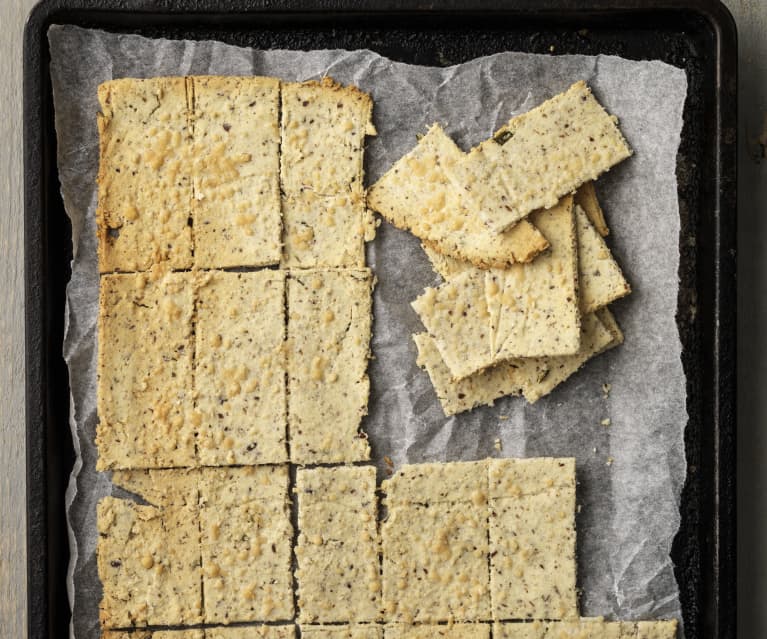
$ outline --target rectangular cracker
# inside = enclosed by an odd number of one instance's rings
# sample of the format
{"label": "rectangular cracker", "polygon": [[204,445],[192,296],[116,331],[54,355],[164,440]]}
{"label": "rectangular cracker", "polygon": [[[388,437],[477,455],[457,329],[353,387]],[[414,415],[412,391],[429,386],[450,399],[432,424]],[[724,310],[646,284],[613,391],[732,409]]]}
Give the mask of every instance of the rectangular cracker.
{"label": "rectangular cracker", "polygon": [[570,458],[542,458],[538,459],[489,459],[489,498],[490,580],[493,619],[498,620],[543,619],[564,619],[578,616],[576,586],[575,533],[575,460]]}
{"label": "rectangular cracker", "polygon": [[189,507],[159,508],[138,505],[126,500],[104,497],[97,506],[97,526],[98,530],[97,555],[98,573],[103,586],[103,594],[99,609],[100,624],[105,628],[153,625],[177,625],[200,623],[202,599],[199,546],[199,528],[195,509]]}
{"label": "rectangular cracker", "polygon": [[436,123],[410,152],[397,161],[368,191],[368,205],[397,227],[410,231],[422,240],[430,243],[438,252],[470,262],[477,266],[503,268],[517,262],[527,262],[547,247],[548,243],[541,233],[527,221],[523,221],[505,233],[499,234],[490,231],[478,216],[472,214],[463,205],[459,191],[448,178],[445,168],[461,161],[464,154]]}
{"label": "rectangular cracker", "polygon": [[581,207],[599,234],[603,237],[609,236],[609,228],[606,221],[603,210],[597,197],[595,187],[593,181],[587,181],[578,188],[574,194],[574,200],[576,205]]}
{"label": "rectangular cracker", "polygon": [[431,639],[435,637],[445,639],[490,639],[490,625],[479,623],[456,623],[445,625],[438,625],[424,624],[420,625],[400,624],[389,624],[385,626],[384,639]]}
{"label": "rectangular cracker", "polygon": [[487,535],[487,467],[485,462],[468,463],[422,464],[404,467],[381,486],[387,494],[388,517],[382,525],[383,565],[383,608],[386,619],[398,622],[474,621],[489,619],[490,613]]}
{"label": "rectangular cracker", "polygon": [[203,582],[205,597],[204,622],[209,623],[223,623],[251,621],[284,621],[293,618],[293,596],[291,566],[291,547],[293,531],[288,510],[288,471],[286,465],[274,466],[252,466],[222,469],[204,469],[200,482],[200,518]]}
{"label": "rectangular cracker", "polygon": [[366,437],[359,432],[361,419],[367,412],[369,381],[366,371],[370,352],[372,291],[373,282],[372,273],[366,270],[335,270],[291,271],[288,281],[288,428],[290,440],[290,458],[295,463],[321,463],[362,461],[370,458],[370,450]]}
{"label": "rectangular cracker", "polygon": [[553,207],[564,195],[573,192],[586,181],[593,180],[616,164],[630,156],[632,152],[618,128],[616,118],[609,115],[594,97],[585,82],[579,81],[567,90],[528,112],[514,118],[492,138],[475,149],[448,171],[456,186],[464,189],[464,199],[473,213],[483,219],[490,229],[499,233],[537,209]]}
{"label": "rectangular cracker", "polygon": [[252,626],[227,627],[205,628],[205,639],[294,639],[296,635],[295,630],[295,625],[274,625]]}
{"label": "rectangular cracker", "polygon": [[363,624],[353,624],[351,625],[301,625],[301,636],[313,639],[383,639],[384,636],[383,627],[379,625]]}
{"label": "rectangular cracker", "polygon": [[195,421],[198,425],[198,455],[201,464],[206,466],[287,462],[286,433],[286,402],[285,313],[284,306],[286,277],[284,271],[262,270],[255,272],[210,272],[200,277],[197,304],[195,383]]}
{"label": "rectangular cracker", "polygon": [[634,627],[634,623],[614,622],[605,622],[600,618],[583,618],[578,620],[546,622],[536,620],[531,622],[521,623],[516,622],[508,623],[494,623],[493,636],[498,639],[629,639],[634,637],[625,633],[625,628]]}
{"label": "rectangular cracker", "polygon": [[360,198],[364,197],[363,176],[363,157],[365,136],[377,134],[371,120],[373,104],[371,97],[354,86],[343,87],[327,76],[320,81],[282,84],[281,159],[280,175],[282,192],[290,195],[299,193],[303,189],[309,189],[318,194],[331,195],[342,193],[353,194]]}
{"label": "rectangular cracker", "polygon": [[96,438],[99,454],[97,469],[195,466],[194,427],[192,423],[192,355],[194,347],[192,335],[193,294],[191,273],[108,274],[101,278],[98,326],[97,399],[99,419]]}
{"label": "rectangular cracker", "polygon": [[582,208],[576,205],[575,210],[576,227],[578,238],[578,260],[580,307],[582,313],[586,314],[606,306],[610,303],[629,294],[631,289],[619,266],[613,257],[603,238],[597,231]]}
{"label": "rectangular cracker", "polygon": [[166,630],[144,631],[129,632],[123,631],[106,631],[101,634],[102,639],[205,639],[205,635],[203,629],[185,629],[183,630]]}
{"label": "rectangular cracker", "polygon": [[192,248],[191,229],[188,223],[191,214],[192,188],[190,176],[190,138],[186,81],[183,77],[162,77],[149,79],[119,79],[102,83],[97,90],[101,111],[98,115],[99,147],[98,197],[96,215],[100,272],[148,270],[154,264],[166,262],[178,270],[192,266]]}
{"label": "rectangular cracker", "polygon": [[279,186],[279,107],[280,81],[274,78],[254,77],[197,76],[189,78],[193,99],[192,119],[193,157],[192,175],[194,195],[192,207],[195,265],[200,268],[217,268],[276,264],[280,261],[282,232]]}
{"label": "rectangular cracker", "polygon": [[515,362],[503,362],[457,381],[454,381],[437,348],[433,338],[426,333],[412,335],[418,351],[417,364],[427,372],[446,416],[454,415],[481,405],[493,405],[496,399],[509,395],[522,395],[522,381],[519,365]]}
{"label": "rectangular cracker", "polygon": [[375,223],[362,198],[353,194],[343,193],[327,196],[318,195],[308,188],[282,197],[282,207],[284,226],[284,243],[282,267],[288,268],[343,267],[365,267],[365,242],[375,238]]}
{"label": "rectangular cracker", "polygon": [[379,544],[377,528],[376,473],[374,466],[348,466],[326,468],[298,469],[296,487],[298,498],[298,527],[300,531],[296,550],[298,591],[299,623],[363,622],[376,621],[380,616],[380,600],[381,580],[379,566]]}

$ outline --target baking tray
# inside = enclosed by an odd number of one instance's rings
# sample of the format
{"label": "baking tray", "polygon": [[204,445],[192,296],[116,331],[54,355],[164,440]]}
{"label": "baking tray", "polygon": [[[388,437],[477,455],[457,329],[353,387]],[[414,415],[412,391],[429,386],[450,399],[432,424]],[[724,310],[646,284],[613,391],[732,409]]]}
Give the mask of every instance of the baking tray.
{"label": "baking tray", "polygon": [[71,232],[59,190],[47,30],[50,24],[69,24],[154,37],[220,40],[231,44],[267,49],[368,48],[397,61],[443,66],[506,50],[542,53],[612,54],[631,59],[659,59],[687,70],[689,89],[677,166],[681,217],[678,322],[682,342],[689,418],[685,438],[689,470],[680,505],[683,520],[672,550],[688,639],[735,639],[735,494],[736,108],[736,30],[729,12],[716,0],[448,0],[440,3],[402,0],[228,0],[52,0],[39,3],[31,12],[25,29],[24,55],[27,502],[29,639],[67,636],[70,615],[65,582],[68,560],[64,496],[74,457],[68,422],[70,409],[67,371],[62,355],[65,288],[71,259]]}

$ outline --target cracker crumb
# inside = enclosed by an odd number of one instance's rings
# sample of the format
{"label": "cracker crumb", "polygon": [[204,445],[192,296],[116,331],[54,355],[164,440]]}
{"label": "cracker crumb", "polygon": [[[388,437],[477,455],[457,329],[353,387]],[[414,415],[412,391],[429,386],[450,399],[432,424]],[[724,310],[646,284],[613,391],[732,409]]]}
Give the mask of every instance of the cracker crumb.
{"label": "cracker crumb", "polygon": [[601,420],[601,425],[605,427],[609,427],[611,424],[611,420],[610,418],[606,418]]}
{"label": "cracker crumb", "polygon": [[611,384],[609,383],[604,383],[602,384],[602,388],[603,398],[607,399],[606,398],[610,396],[609,395],[611,390]]}
{"label": "cracker crumb", "polygon": [[494,442],[494,446],[495,450],[500,451],[502,450],[502,444],[500,439],[499,438],[495,438]]}
{"label": "cracker crumb", "polygon": [[606,463],[607,466],[612,466],[614,459],[612,456],[608,456]]}

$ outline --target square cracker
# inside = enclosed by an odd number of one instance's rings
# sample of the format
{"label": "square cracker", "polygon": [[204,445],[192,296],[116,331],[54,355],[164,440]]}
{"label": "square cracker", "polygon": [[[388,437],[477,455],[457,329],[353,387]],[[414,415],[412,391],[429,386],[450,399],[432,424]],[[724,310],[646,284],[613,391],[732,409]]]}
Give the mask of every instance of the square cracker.
{"label": "square cracker", "polygon": [[382,626],[367,624],[355,624],[351,625],[301,625],[301,636],[313,639],[383,639],[384,634]]}
{"label": "square cracker", "polygon": [[163,77],[148,79],[119,79],[102,83],[97,90],[101,111],[98,115],[99,147],[98,197],[96,215],[100,272],[148,270],[154,264],[167,261],[174,269],[190,268],[192,263],[192,247],[191,230],[188,221],[191,214],[192,190],[190,175],[190,139],[186,80],[182,77]]}
{"label": "square cracker", "polygon": [[274,625],[252,626],[227,627],[205,628],[205,639],[295,639],[295,625]]}
{"label": "square cracker", "polygon": [[372,273],[366,270],[326,270],[292,271],[288,279],[288,426],[291,460],[295,463],[320,463],[363,461],[369,459],[370,451],[367,440],[359,431],[361,419],[367,412],[369,381],[366,371],[370,352]]}
{"label": "square cracker", "polygon": [[515,117],[492,138],[473,150],[449,171],[451,178],[457,186],[464,189],[465,200],[474,214],[479,215],[493,231],[501,232],[535,210],[554,206],[560,198],[574,191],[584,182],[595,179],[614,165],[630,156],[632,152],[618,128],[616,118],[609,115],[594,97],[585,82],[579,81],[567,90],[526,113]]}
{"label": "square cracker", "polygon": [[291,547],[293,531],[288,510],[288,471],[286,465],[274,466],[252,466],[222,469],[205,469],[200,479],[200,527],[201,533],[203,584],[205,595],[205,623],[225,623],[251,621],[275,621],[290,620],[293,616],[293,596],[291,566]]}
{"label": "square cracker", "polygon": [[487,462],[406,465],[381,487],[387,494],[388,518],[382,525],[383,563],[383,607],[387,619],[400,622],[474,621],[490,619],[487,531]]}
{"label": "square cracker", "polygon": [[327,196],[318,195],[307,188],[281,198],[284,226],[284,247],[281,266],[291,268],[337,267],[365,267],[365,242],[375,238],[375,226],[373,218],[360,197],[346,193]]}
{"label": "square cracker", "polygon": [[575,542],[575,459],[489,459],[489,496],[490,582],[493,618],[497,620],[558,619],[577,617]]}
{"label": "square cracker", "polygon": [[609,235],[609,228],[599,201],[596,194],[595,186],[593,181],[588,181],[581,185],[574,194],[574,198],[575,204],[583,209],[590,221],[601,236],[605,237]]}
{"label": "square cracker", "polygon": [[96,438],[99,454],[97,469],[195,466],[194,427],[192,423],[192,333],[193,291],[191,273],[106,274],[101,278],[98,325],[97,398],[99,421]]}
{"label": "square cracker", "polygon": [[223,465],[277,463],[287,461],[286,437],[285,324],[285,275],[284,271],[263,270],[255,272],[210,272],[200,278],[197,303],[195,383],[196,392],[195,420],[198,424],[198,455],[201,464],[207,466]]}
{"label": "square cracker", "polygon": [[97,506],[97,525],[98,529],[97,558],[99,577],[103,586],[103,594],[99,609],[100,624],[106,628],[151,625],[177,625],[200,623],[202,599],[199,546],[199,528],[195,509],[189,507],[159,508],[138,505],[126,500],[104,497]]}
{"label": "square cracker", "polygon": [[344,87],[327,76],[318,82],[288,83],[282,85],[281,160],[280,176],[282,191],[290,196],[308,188],[323,196],[349,192],[360,198],[364,197],[363,176],[363,156],[365,135],[376,135],[372,120],[373,103],[370,96],[353,86]]}
{"label": "square cracker", "polygon": [[300,623],[319,623],[377,621],[380,616],[380,600],[381,580],[379,566],[379,544],[377,527],[376,472],[373,466],[324,467],[297,470],[296,492],[298,496],[298,527],[300,531],[296,548],[299,616]]}
{"label": "square cracker", "polygon": [[445,168],[459,162],[464,154],[436,123],[420,140],[414,149],[399,160],[368,190],[368,205],[397,227],[408,230],[431,245],[438,252],[470,262],[477,266],[504,268],[516,262],[527,262],[547,247],[548,243],[541,233],[527,221],[522,221],[507,232],[500,234],[491,232],[479,217],[466,210],[461,201],[460,192],[449,179]]}
{"label": "square cracker", "polygon": [[438,625],[422,624],[418,625],[402,624],[389,624],[385,626],[384,639],[430,639],[434,638],[451,639],[489,639],[490,633],[490,624],[474,623],[456,623],[445,625]]}
{"label": "square cracker", "polygon": [[189,78],[193,98],[192,123],[193,155],[194,159],[192,173],[194,196],[192,206],[193,215],[194,263],[199,268],[217,268],[243,266],[260,266],[279,263],[281,250],[281,221],[279,183],[279,105],[280,83],[276,78],[250,77],[197,76]]}

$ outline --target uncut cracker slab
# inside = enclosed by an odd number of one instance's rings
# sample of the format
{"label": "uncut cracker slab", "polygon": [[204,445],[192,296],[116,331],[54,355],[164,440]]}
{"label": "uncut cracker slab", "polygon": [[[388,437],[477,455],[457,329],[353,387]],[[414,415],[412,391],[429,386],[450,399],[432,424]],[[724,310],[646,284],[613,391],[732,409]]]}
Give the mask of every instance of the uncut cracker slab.
{"label": "uncut cracker slab", "polygon": [[382,626],[376,625],[360,625],[301,625],[301,636],[313,639],[383,639],[384,634]]}
{"label": "uncut cracker slab", "polygon": [[203,582],[205,597],[204,622],[209,623],[225,623],[245,621],[275,621],[290,620],[293,616],[293,598],[291,566],[292,527],[288,510],[288,466],[277,466],[253,466],[223,469],[205,469],[200,479],[200,518]]}
{"label": "uncut cracker slab", "polygon": [[554,206],[561,197],[576,190],[584,182],[595,179],[614,165],[630,156],[632,152],[618,128],[616,119],[608,114],[594,97],[585,82],[579,81],[568,89],[529,112],[515,117],[489,140],[473,150],[460,162],[456,163],[449,173],[456,186],[464,189],[465,200],[475,214],[481,217],[493,231],[501,232],[535,210]]}
{"label": "uncut cracker slab", "polygon": [[487,534],[487,462],[442,463],[405,466],[381,486],[387,495],[388,518],[382,525],[383,565],[383,608],[387,619],[400,622],[476,621],[490,618]]}
{"label": "uncut cracker slab", "polygon": [[275,78],[255,77],[196,76],[189,78],[192,94],[193,182],[194,196],[192,204],[195,266],[202,268],[217,268],[241,266],[260,266],[279,263],[281,250],[281,222],[279,184],[279,105],[280,83]]}
{"label": "uncut cracker slab", "polygon": [[194,428],[192,422],[192,327],[193,297],[191,273],[107,274],[101,278],[98,325],[97,398],[99,421],[96,438],[99,454],[97,469],[195,466]]}
{"label": "uncut cracker slab", "polygon": [[265,625],[263,626],[248,626],[205,628],[205,639],[295,639],[295,625]]}
{"label": "uncut cracker slab", "polygon": [[346,192],[328,196],[319,195],[308,188],[282,197],[282,209],[284,228],[284,247],[281,265],[288,268],[339,267],[365,267],[365,242],[374,240],[375,233],[375,223],[362,198]]}
{"label": "uncut cracker slab", "polygon": [[376,484],[376,472],[373,466],[347,466],[342,467],[303,469],[297,471],[296,493],[298,497],[298,527],[300,532],[296,549],[299,617],[300,623],[321,623],[375,621],[380,618],[380,600],[381,580],[379,566],[379,544],[377,527]]}
{"label": "uncut cracker slab", "polygon": [[527,262],[547,247],[546,238],[532,225],[524,220],[506,233],[498,234],[491,232],[478,217],[467,211],[461,202],[460,193],[448,179],[445,168],[461,160],[464,154],[445,133],[440,126],[434,124],[411,152],[399,159],[368,191],[368,205],[397,227],[407,230],[433,246],[436,251],[467,261],[484,268],[494,267],[503,268],[517,262]]}
{"label": "uncut cracker slab", "polygon": [[385,626],[384,639],[430,639],[434,638],[451,639],[489,639],[490,633],[490,624],[472,623],[455,623],[457,624],[439,625],[424,624],[420,625],[400,624],[390,624]]}
{"label": "uncut cracker slab", "polygon": [[609,236],[609,229],[602,209],[596,194],[595,186],[593,181],[588,181],[581,185],[574,194],[574,203],[582,208],[597,231],[603,237]]}
{"label": "uncut cracker slab", "polygon": [[101,111],[98,115],[99,143],[98,197],[96,215],[100,272],[148,270],[153,264],[167,261],[174,268],[190,268],[192,263],[191,227],[187,224],[191,213],[192,189],[189,166],[190,140],[186,80],[182,77],[145,79],[122,79],[105,82],[98,87],[98,95]]}
{"label": "uncut cracker slab", "polygon": [[489,460],[490,551],[492,612],[495,620],[544,619],[564,619],[578,616],[576,588],[575,535],[575,459],[543,459],[523,459]]}
{"label": "uncut cracker slab", "polygon": [[578,237],[578,256],[580,308],[584,315],[606,306],[610,303],[629,294],[632,290],[602,237],[597,231],[582,208],[576,205],[575,210],[576,226]]}
{"label": "uncut cracker slab", "polygon": [[199,529],[195,509],[190,507],[156,508],[106,496],[97,505],[97,522],[98,532],[97,553],[98,573],[103,586],[103,594],[99,609],[100,624],[106,628],[152,625],[177,625],[200,623],[202,599],[199,546]]}
{"label": "uncut cracker slab", "polygon": [[198,424],[198,455],[200,463],[204,466],[287,462],[286,436],[285,325],[285,272],[272,270],[262,270],[255,272],[210,272],[200,277],[197,304],[195,380],[195,420]]}
{"label": "uncut cracker slab", "polygon": [[373,103],[370,96],[353,86],[344,87],[327,76],[319,82],[287,83],[282,85],[281,160],[280,176],[282,191],[289,195],[298,193],[303,189],[310,189],[321,195],[348,193],[364,199],[363,174],[363,156],[365,135],[376,135],[372,120]]}
{"label": "uncut cracker slab", "polygon": [[361,419],[367,412],[369,381],[366,371],[368,362],[371,336],[372,272],[366,270],[335,270],[291,271],[288,280],[288,426],[291,462],[299,463],[318,463],[363,461],[370,458],[369,442],[359,431]]}

